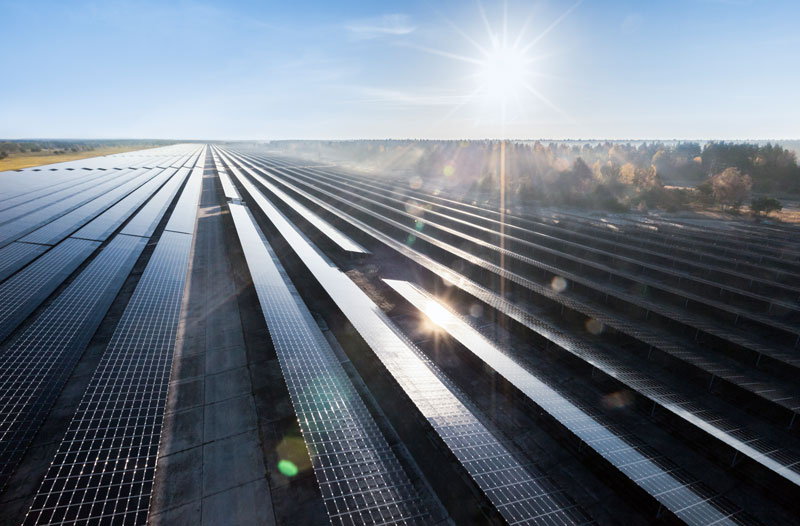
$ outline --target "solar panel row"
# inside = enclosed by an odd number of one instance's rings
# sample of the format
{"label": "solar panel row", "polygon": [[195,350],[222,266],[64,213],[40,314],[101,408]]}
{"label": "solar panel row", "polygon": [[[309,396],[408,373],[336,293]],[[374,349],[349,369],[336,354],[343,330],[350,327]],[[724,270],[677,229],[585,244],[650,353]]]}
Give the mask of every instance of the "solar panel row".
{"label": "solar panel row", "polygon": [[[778,301],[773,297],[729,286],[725,284],[677,271],[668,266],[661,266],[623,256],[611,251],[597,249],[551,235],[528,231],[512,225],[505,226],[503,235],[495,229],[462,219],[451,213],[440,212],[436,204],[427,202],[424,211],[425,219],[433,216],[444,225],[465,228],[465,232],[490,239],[503,238],[506,248],[532,253],[538,249],[590,268],[598,261],[604,264],[594,266],[599,270],[598,277],[609,273],[621,276],[624,286],[632,274],[638,281],[648,285],[651,291],[662,289],[666,292],[671,292],[670,287],[678,287],[682,290],[677,295],[683,299],[675,298],[682,303],[687,297],[697,296],[699,290],[706,292],[708,297],[718,297],[728,302],[737,300],[740,307],[769,313],[772,306],[779,306],[783,309],[798,309],[795,303]],[[315,179],[333,181],[337,185],[367,194],[385,203],[407,205],[407,197],[399,192],[380,190],[378,186],[355,181],[351,178],[340,176],[326,170],[307,168],[305,172],[315,175]],[[651,275],[653,279],[642,280],[640,273]],[[707,299],[697,297],[698,302]],[[573,257],[577,252],[581,257]],[[561,264],[565,259],[558,259]]]}
{"label": "solar panel row", "polygon": [[42,226],[67,214],[118,186],[140,175],[141,171],[134,171],[110,179],[99,184],[93,185],[89,188],[39,209],[0,226],[0,246],[7,244]]}
{"label": "solar panel row", "polygon": [[117,185],[111,188],[105,193],[70,212],[50,222],[20,239],[20,241],[33,243],[54,245],[89,222],[135,190],[157,177],[163,170],[157,169],[146,172],[135,178],[127,181],[122,181]]}
{"label": "solar panel row", "polygon": [[283,373],[322,494],[332,524],[431,524],[434,520],[419,494],[406,475],[400,463],[360,398],[339,361],[263,236],[254,223],[249,211],[242,205],[230,202],[229,206],[268,328],[280,362]]}
{"label": "solar panel row", "polygon": [[[369,252],[360,245],[331,225],[326,221],[281,190],[264,179],[242,164],[242,170],[258,181],[288,206],[298,213],[316,228],[340,247],[343,251],[359,254],[365,254]],[[238,168],[229,163],[232,171],[237,174],[237,178],[242,176]],[[223,153],[223,158],[227,159]]]}
{"label": "solar panel row", "polygon": [[[638,243],[632,240],[628,232],[621,234],[617,225],[560,212],[551,217],[526,215],[523,219],[507,213],[503,216],[502,229],[527,239],[526,234],[542,231],[555,237],[574,240],[591,247],[598,243],[610,252],[641,256],[650,262],[663,261],[665,266],[690,272],[698,270],[704,274],[723,276],[723,281],[729,283],[731,278],[739,277],[741,285],[749,290],[752,284],[758,285],[762,279],[763,267],[746,265],[740,257],[735,259],[716,257],[713,252],[681,251],[679,247],[665,243],[661,237],[647,243]],[[414,199],[424,206],[429,205],[436,206],[454,216],[462,217],[476,224],[483,224],[492,228],[496,231],[500,230],[499,212],[409,188],[407,184],[385,182],[375,178],[368,179],[348,173],[346,177],[361,184],[391,192],[396,196]],[[766,284],[776,290],[783,290],[784,283],[779,284],[766,280]],[[292,167],[291,163],[275,159],[269,161],[282,166]],[[326,168],[324,173],[333,173],[344,175],[331,168]],[[677,257],[677,253],[684,253],[687,257]],[[739,267],[750,274],[736,271]],[[306,170],[320,172],[312,167]],[[705,266],[702,261],[713,263]]]}

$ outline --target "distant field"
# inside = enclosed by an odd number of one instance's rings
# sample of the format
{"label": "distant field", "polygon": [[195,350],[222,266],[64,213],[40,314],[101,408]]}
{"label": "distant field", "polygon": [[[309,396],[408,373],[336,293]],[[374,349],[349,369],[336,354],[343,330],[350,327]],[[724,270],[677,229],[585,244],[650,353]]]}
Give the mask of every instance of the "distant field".
{"label": "distant field", "polygon": [[88,158],[120,153],[157,147],[156,145],[151,146],[133,145],[128,146],[115,146],[103,147],[88,151],[70,152],[59,154],[45,151],[32,153],[13,153],[4,159],[0,159],[0,171],[15,170],[31,167]]}

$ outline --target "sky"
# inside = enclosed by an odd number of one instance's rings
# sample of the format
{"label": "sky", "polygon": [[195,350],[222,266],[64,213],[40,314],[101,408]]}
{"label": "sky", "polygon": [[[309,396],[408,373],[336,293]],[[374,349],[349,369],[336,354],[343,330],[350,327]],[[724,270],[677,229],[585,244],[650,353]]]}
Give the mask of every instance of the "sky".
{"label": "sky", "polygon": [[0,138],[102,138],[237,139],[480,138],[563,139],[800,139],[800,2],[795,0],[499,1],[242,1],[0,0],[0,72]]}

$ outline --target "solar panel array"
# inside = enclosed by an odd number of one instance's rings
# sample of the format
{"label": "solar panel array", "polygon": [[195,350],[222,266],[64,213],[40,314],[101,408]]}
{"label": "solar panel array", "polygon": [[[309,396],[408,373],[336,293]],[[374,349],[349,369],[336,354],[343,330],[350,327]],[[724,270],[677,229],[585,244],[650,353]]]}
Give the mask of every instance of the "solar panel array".
{"label": "solar panel array", "polygon": [[[787,421],[800,409],[800,400],[774,384],[765,384],[747,370],[694,351],[692,347],[660,331],[629,322],[604,310],[604,305],[590,299],[581,299],[574,303],[581,314],[600,321],[605,325],[637,339],[651,350],[660,351],[710,374],[712,379],[719,378],[789,410],[790,414]],[[537,269],[547,271],[547,284],[556,276],[569,280],[573,289],[580,284],[591,292],[597,291],[606,296],[618,299],[646,310],[648,315],[657,313],[674,322],[682,323],[692,330],[696,339],[699,331],[717,336],[727,341],[735,340],[745,347],[752,347],[753,343],[715,324],[698,322],[697,315],[685,314],[673,307],[666,307],[633,294],[627,293],[616,287],[598,285],[597,281],[588,279],[567,270],[562,258],[559,268],[541,262],[554,250],[504,235],[506,248],[502,249],[476,237],[464,235],[453,229],[430,220],[431,215],[445,216],[433,210],[424,210],[425,219],[421,213],[410,214],[403,212],[409,218],[460,236],[480,246],[501,252],[508,257],[517,259]],[[599,268],[602,274],[623,274],[610,267],[563,254],[564,258],[578,263],[578,269],[586,270],[591,267]],[[637,276],[637,280],[651,291],[662,286],[657,282]],[[525,280],[525,286],[552,297],[552,290],[548,286],[536,288],[532,282]],[[527,252],[531,257],[514,252],[513,240],[519,240],[518,249],[530,248]],[[694,294],[686,293],[681,301],[697,298]],[[337,187],[348,186],[342,180],[336,179]],[[569,295],[570,291],[561,291],[559,297]],[[402,207],[406,204],[402,201],[391,199]],[[759,346],[759,352],[774,353]],[[482,228],[484,235],[493,231]],[[632,283],[628,282],[623,284],[632,289]],[[784,359],[784,353],[775,357]],[[375,191],[366,193],[378,195]],[[740,313],[741,318],[747,317]]]}
{"label": "solar panel array", "polygon": [[145,246],[147,238],[119,235],[107,245],[83,272],[21,333],[0,353],[0,487],[4,486],[12,471],[41,425],[68,378],[73,368]]}
{"label": "solar panel array", "polygon": [[434,519],[350,381],[346,373],[263,236],[255,225],[249,212],[243,205],[229,204],[230,209],[270,334],[281,364],[282,370],[322,494],[332,524],[431,524]]}
{"label": "solar panel array", "polygon": [[238,180],[330,296],[428,421],[504,518],[513,524],[549,523],[554,524],[581,524],[592,522],[579,507],[547,477],[534,468],[523,464],[504,446],[503,442],[478,419],[463,395],[388,319],[366,295],[347,276],[321,256],[317,251],[253,184],[237,176]]}
{"label": "solar panel array", "polygon": [[[195,146],[165,147],[162,154],[151,153],[151,167],[133,161],[129,166],[114,168],[121,160],[119,156],[77,163],[92,167],[54,167],[38,178],[36,169],[25,171],[25,175],[2,174],[7,183],[0,197],[0,221],[6,233],[5,246],[0,248],[0,494],[5,487],[73,373],[74,368],[203,148]],[[192,234],[164,233],[135,294],[136,303],[130,302],[125,331],[120,324],[111,350],[105,356],[102,373],[99,368],[92,380],[117,392],[89,392],[99,385],[91,385],[74,422],[77,430],[73,436],[86,437],[87,423],[99,422],[96,403],[127,396],[128,406],[140,408],[139,374],[146,360],[137,355],[143,348],[129,345],[132,341],[150,351],[150,345],[160,344],[166,349],[173,344]],[[93,448],[73,454],[75,441],[65,438],[62,459],[71,465],[89,451],[98,455],[130,443],[127,431],[140,432],[141,418],[127,419],[128,429],[117,427],[119,441],[110,442],[107,434]],[[127,379],[119,368],[120,361],[107,362],[114,352],[128,348],[130,359]],[[54,488],[86,488],[84,477],[56,479]],[[119,495],[131,488],[102,482],[104,489]],[[103,414],[121,423],[119,406]],[[64,516],[69,524],[83,521],[69,510]],[[108,431],[89,425],[96,439]],[[200,191],[196,184],[190,189],[196,204]],[[7,243],[27,231],[32,232],[23,239]],[[130,386],[128,394],[111,386]],[[129,232],[114,234],[125,223]],[[185,151],[180,156],[163,154],[171,151]],[[164,308],[158,314],[154,308],[159,304]],[[178,162],[178,168],[162,168]],[[161,359],[162,369],[170,360]],[[152,407],[144,410],[155,415]]]}
{"label": "solar panel array", "polygon": [[[284,411],[274,396],[285,387],[315,476],[295,478],[270,463],[275,452],[263,451],[269,489],[254,499],[274,500],[265,520],[303,520],[305,504],[325,510],[332,524],[440,524],[464,516],[458,499],[479,497],[475,511],[514,524],[590,524],[659,519],[690,524],[792,524],[800,476],[796,415],[800,410],[800,328],[800,241],[792,227],[650,216],[592,216],[575,211],[514,215],[389,179],[357,175],[330,165],[264,156],[265,148],[177,145],[0,174],[0,500],[0,516],[15,514],[25,524],[146,524],[153,496],[171,495],[168,463],[180,438],[159,455],[164,429],[168,390],[195,375],[196,356],[182,354],[172,383],[174,352],[185,291],[202,283],[189,271],[195,232],[201,189],[204,211],[235,232],[239,241],[208,240],[243,262],[252,284],[284,380],[276,382],[260,351],[247,336],[244,352],[262,449],[289,424],[262,421]],[[229,328],[221,315],[206,329],[203,319],[186,320],[185,345],[198,335],[226,341],[262,323],[243,315]],[[320,293],[350,324],[333,329],[345,348],[335,350],[302,298]],[[98,354],[83,355],[99,328],[111,337]],[[404,437],[417,428],[426,442],[404,450],[392,426]],[[200,367],[201,385],[221,389],[223,377]],[[415,320],[417,311],[444,330],[431,335]],[[49,468],[31,456],[58,446]],[[456,480],[431,477],[443,460]],[[377,392],[364,394],[386,373],[394,380]],[[160,522],[174,511],[159,501],[153,511]],[[173,393],[169,415],[181,413],[182,395]],[[381,373],[362,384],[358,377],[376,364]],[[82,392],[70,421],[63,420],[64,409]],[[206,159],[221,184],[204,178]],[[226,301],[252,301],[241,289]],[[236,514],[256,504],[233,500]],[[291,280],[313,275],[298,292]],[[201,479],[202,500],[223,498],[221,494],[208,495]],[[209,433],[201,416],[203,450]],[[397,307],[397,326],[385,313]],[[341,351],[357,360],[351,369]],[[256,385],[270,382],[267,396]],[[569,467],[556,466],[567,454]]]}
{"label": "solar panel array", "polygon": [[[359,254],[366,254],[368,251],[313,212],[301,204],[284,192],[247,168],[246,166],[242,166],[242,170],[255,179],[266,188],[299,214],[316,228],[340,247],[343,251]],[[242,172],[239,171],[237,167],[229,163],[230,168],[238,177],[242,177]],[[224,159],[228,158],[221,154]]]}
{"label": "solar panel array", "polygon": [[[709,440],[716,440],[720,446],[732,450],[734,454],[750,459],[764,468],[765,475],[787,480],[794,484],[800,484],[800,455],[777,445],[770,440],[711,410],[700,401],[682,396],[675,390],[633,367],[599,347],[552,330],[547,322],[457,274],[448,271],[448,278],[473,295],[478,291],[490,294],[490,304],[571,354],[576,356],[616,379],[623,379],[626,385],[654,404],[673,414],[679,420],[705,433]],[[542,296],[578,312],[582,312],[582,305],[576,301],[547,287],[539,285],[464,250],[439,240],[428,234],[372,211],[350,200],[346,203],[351,209],[360,210],[400,230],[406,235],[412,235],[463,259],[481,268],[500,275],[510,283],[518,283]],[[603,322],[611,317],[598,313],[592,313]],[[333,193],[318,189],[321,193],[342,200]],[[406,252],[409,248],[393,239],[392,244],[401,246]]]}
{"label": "solar panel array", "polygon": [[[179,316],[189,263],[202,171],[196,168],[189,179],[167,224],[185,227],[188,232],[164,230],[92,378],[55,457],[31,505],[25,524],[71,524],[75,519],[137,524],[145,524],[150,500]],[[149,215],[152,211],[143,209],[142,213]]]}
{"label": "solar panel array", "polygon": [[[503,277],[516,299],[524,296],[523,288],[542,296],[558,307],[587,315],[589,320],[599,320],[600,331],[614,327],[642,342],[648,357],[656,350],[710,374],[714,385],[727,384],[738,388],[731,400],[745,391],[752,400],[759,399],[788,413],[787,423],[792,426],[798,409],[796,388],[778,378],[755,371],[750,364],[738,364],[741,354],[727,354],[726,344],[745,347],[750,342],[723,327],[706,324],[654,299],[646,301],[616,289],[609,289],[568,271],[522,254],[534,254],[523,246],[536,248],[542,254],[558,252],[549,246],[506,242],[505,265],[511,258],[523,261],[526,257],[535,268],[552,270],[550,276],[566,277],[565,282],[625,297],[657,312],[672,309],[671,315],[701,331],[716,332],[722,348],[687,345],[661,331],[629,323],[585,299],[574,299],[570,292],[560,293],[497,266],[490,258],[482,259],[483,251],[455,247],[449,239],[463,239],[497,252],[501,249],[482,239],[497,239],[498,233],[487,230],[483,225],[498,226],[494,214],[469,205],[370,179],[371,190],[356,176],[331,176],[329,168],[301,167],[282,161],[236,153],[235,162],[252,166],[267,179],[328,214],[361,231],[402,254],[478,300],[492,311],[500,312],[524,326],[551,349],[558,349],[579,358],[592,367],[671,415],[678,426],[690,425],[701,431],[718,451],[729,451],[727,463],[736,465],[748,458],[748,470],[758,465],[752,476],[759,483],[763,478],[796,487],[800,470],[800,457],[795,450],[782,446],[783,438],[776,441],[747,424],[748,419],[732,410],[728,414],[715,412],[716,404],[706,404],[704,399],[681,393],[681,382],[671,385],[642,372],[637,366],[638,358],[611,352],[607,345],[598,346],[554,328],[552,317],[543,318],[527,308],[527,300],[515,304],[490,291],[486,270]],[[791,363],[797,359],[779,346],[761,343],[754,337],[749,347],[756,357],[768,356]],[[716,504],[724,517],[739,509],[710,493],[700,491],[697,495]],[[786,286],[753,273],[741,274],[759,286],[779,288],[786,295]],[[450,269],[452,254],[474,266],[476,272],[462,266],[470,275]],[[560,263],[570,260],[579,268],[603,267],[565,253]],[[381,205],[391,200],[390,192],[407,197],[393,210]],[[732,294],[747,298],[754,296],[732,288],[735,282],[715,290],[732,289]],[[415,199],[421,195],[429,202],[406,207],[411,193]],[[546,225],[552,233],[561,228],[562,232],[579,230],[562,228],[558,220]],[[440,205],[459,212],[451,217],[436,213]],[[686,296],[713,305],[715,300],[690,292]],[[731,312],[757,317],[729,305],[718,304]],[[617,270],[616,275],[639,282],[645,281]],[[700,488],[696,480],[689,477],[684,485]],[[682,291],[661,285],[662,289],[678,296]],[[520,240],[527,240],[520,225],[515,233]],[[451,254],[444,265],[438,261],[441,254]],[[731,392],[723,390],[714,394],[727,399]],[[704,275],[728,276],[731,272],[722,268],[721,273]],[[473,239],[472,232],[484,232],[481,239]],[[771,327],[780,329],[781,325],[770,318]],[[682,510],[681,503],[674,501],[672,509]],[[705,273],[706,269],[692,261],[694,267]],[[364,197],[374,189],[375,199]],[[724,359],[716,358],[715,352],[726,354]],[[397,221],[400,216],[418,221]],[[511,223],[524,225],[528,218]],[[420,214],[402,214],[406,209]],[[428,246],[445,250],[428,251]],[[784,236],[775,243],[786,242]]]}
{"label": "solar panel array", "polygon": [[423,312],[431,313],[431,305],[437,305],[432,322],[442,326],[445,330],[567,428],[576,436],[679,518],[689,524],[741,524],[736,515],[742,511],[732,507],[731,503],[710,491],[669,461],[634,439],[604,423],[601,417],[560,393],[499,349],[459,316],[451,311],[434,297],[409,282],[386,280],[387,283]]}

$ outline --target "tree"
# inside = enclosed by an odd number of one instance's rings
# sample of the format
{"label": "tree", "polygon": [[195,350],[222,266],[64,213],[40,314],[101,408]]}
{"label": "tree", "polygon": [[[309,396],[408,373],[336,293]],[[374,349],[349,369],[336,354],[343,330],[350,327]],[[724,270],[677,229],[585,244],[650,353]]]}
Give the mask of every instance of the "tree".
{"label": "tree", "polygon": [[762,213],[768,215],[770,212],[782,210],[782,205],[777,199],[769,197],[763,196],[753,199],[751,202],[750,210],[759,217]]}
{"label": "tree", "polygon": [[743,174],[736,167],[728,167],[722,172],[712,176],[711,183],[713,194],[716,201],[723,205],[728,205],[737,210],[749,195],[752,188],[752,180],[749,175]]}

